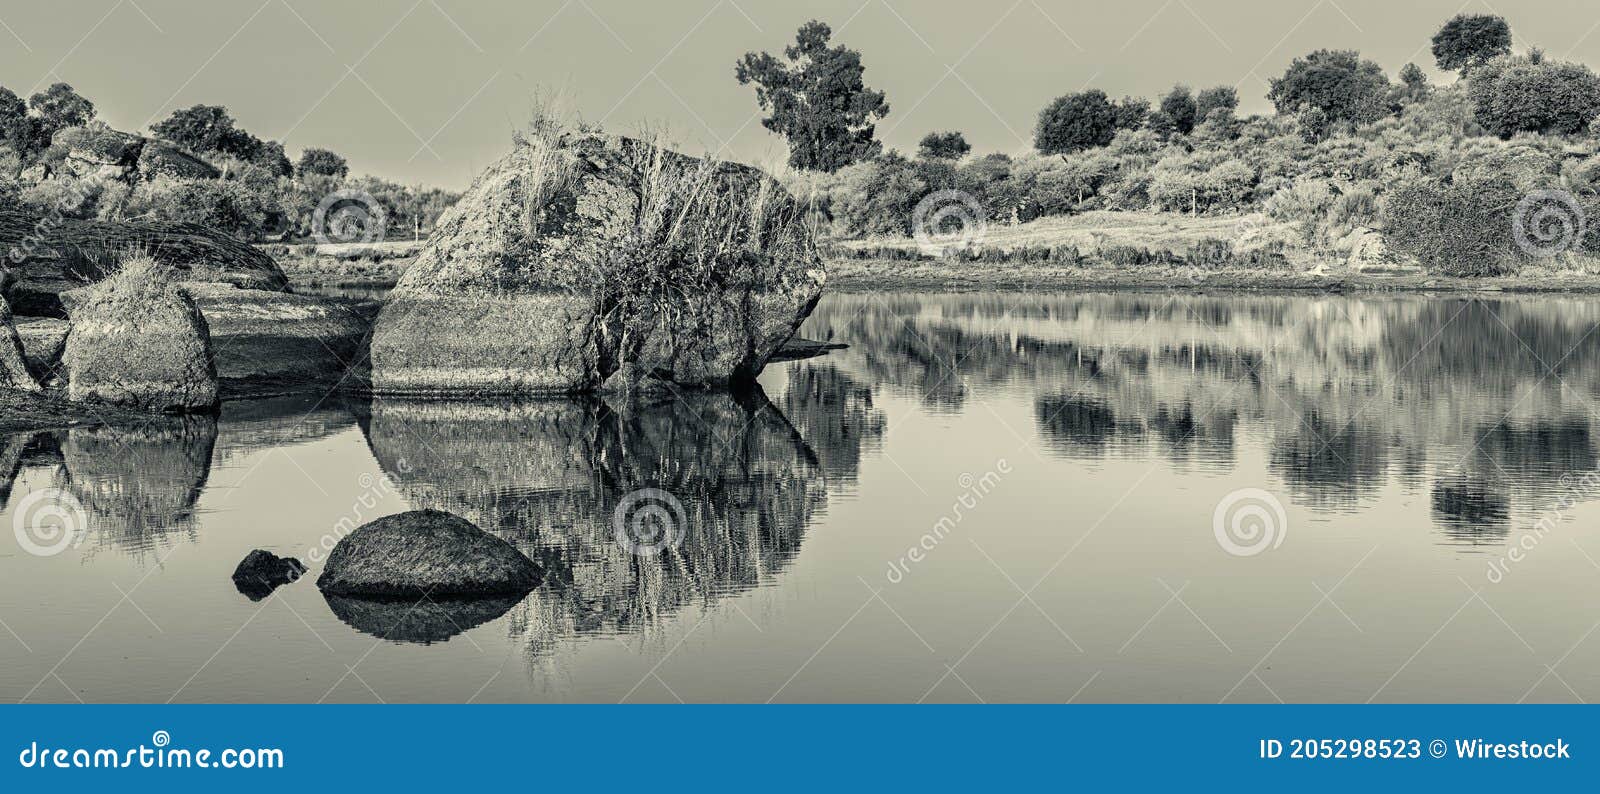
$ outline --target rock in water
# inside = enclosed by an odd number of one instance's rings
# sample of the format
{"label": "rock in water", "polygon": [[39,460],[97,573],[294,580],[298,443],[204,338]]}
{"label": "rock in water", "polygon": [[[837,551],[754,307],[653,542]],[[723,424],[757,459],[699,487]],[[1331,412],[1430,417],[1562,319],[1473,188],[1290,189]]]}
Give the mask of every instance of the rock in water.
{"label": "rock in water", "polygon": [[40,391],[40,387],[33,374],[29,371],[23,345],[16,329],[10,307],[4,298],[0,298],[0,386],[35,392]]}
{"label": "rock in water", "polygon": [[316,585],[326,594],[375,598],[454,597],[523,594],[537,587],[541,576],[539,567],[509,543],[452,514],[434,510],[420,510],[385,517],[363,525],[339,541],[330,554]]}
{"label": "rock in water", "polygon": [[192,298],[177,285],[168,280],[155,262],[144,260],[125,265],[123,269],[92,287],[71,303],[71,325],[62,359],[68,382],[68,395],[72,400],[104,402],[148,411],[174,413],[210,409],[218,404],[218,385],[208,328]]}
{"label": "rock in water", "polygon": [[826,277],[800,207],[774,180],[751,167],[693,159],[642,141],[587,132],[545,131],[519,141],[512,152],[480,175],[461,200],[448,210],[379,315],[371,341],[372,391],[385,395],[478,396],[596,391],[620,367],[631,362],[660,380],[684,386],[719,387],[752,380],[815,306]]}
{"label": "rock in water", "polygon": [[279,586],[296,581],[307,569],[299,560],[291,557],[280,557],[268,551],[257,549],[251,551],[238,565],[232,575],[232,580],[240,592],[255,602],[265,598]]}

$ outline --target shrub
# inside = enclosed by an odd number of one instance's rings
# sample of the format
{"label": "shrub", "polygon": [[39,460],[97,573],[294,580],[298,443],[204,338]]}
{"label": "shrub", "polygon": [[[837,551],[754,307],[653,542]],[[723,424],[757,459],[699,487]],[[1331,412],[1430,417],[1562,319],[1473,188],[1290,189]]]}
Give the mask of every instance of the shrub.
{"label": "shrub", "polygon": [[1385,240],[1395,251],[1415,257],[1431,271],[1456,276],[1489,276],[1516,272],[1520,259],[1513,232],[1512,214],[1523,193],[1507,180],[1490,179],[1447,182],[1436,178],[1423,178],[1404,184],[1388,195],[1382,214]]}
{"label": "shrub", "polygon": [[91,177],[82,179],[58,178],[27,186],[20,191],[19,200],[23,205],[42,213],[58,214],[62,217],[77,219],[93,219],[99,215],[100,201],[107,188],[107,181],[98,178]]}
{"label": "shrub", "polygon": [[129,197],[125,212],[127,216],[190,222],[220,230],[243,239],[255,239],[266,230],[277,208],[243,183],[230,180],[182,180],[162,178],[138,186]]}
{"label": "shrub", "polygon": [[1575,134],[1587,131],[1590,122],[1600,115],[1600,79],[1586,66],[1574,63],[1550,62],[1537,55],[1531,56],[1498,58],[1471,70],[1468,88],[1476,119],[1488,132],[1507,139],[1519,132],[1533,132],[1549,134]]}

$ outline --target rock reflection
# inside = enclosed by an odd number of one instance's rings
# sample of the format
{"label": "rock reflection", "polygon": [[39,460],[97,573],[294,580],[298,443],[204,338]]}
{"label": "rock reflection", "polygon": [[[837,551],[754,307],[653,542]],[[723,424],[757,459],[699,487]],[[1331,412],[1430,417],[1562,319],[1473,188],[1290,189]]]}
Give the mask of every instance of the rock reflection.
{"label": "rock reflection", "polygon": [[378,600],[328,595],[325,600],[336,617],[358,631],[391,642],[425,644],[443,642],[465,631],[503,616],[521,601],[521,597],[500,596],[469,599]]}
{"label": "rock reflection", "polygon": [[[688,393],[655,405],[629,406],[594,400],[483,404],[375,400],[362,421],[374,456],[413,507],[452,511],[519,546],[545,569],[545,583],[513,610],[512,628],[525,634],[535,652],[572,633],[641,631],[678,609],[770,583],[798,552],[806,525],[826,504],[824,469],[817,455],[778,409],[759,392],[745,395]],[[653,555],[634,554],[618,540],[612,513],[629,493],[648,488],[666,491],[680,502],[685,523],[680,543]],[[855,462],[834,458],[828,465],[842,471],[854,471]],[[852,445],[843,442],[828,449],[846,456]]]}
{"label": "rock reflection", "polygon": [[207,481],[218,431],[216,417],[200,415],[177,417],[153,417],[137,427],[74,428],[65,432],[61,448],[67,490],[81,502],[89,523],[87,537],[97,547],[113,547],[136,554],[152,551],[177,539],[194,539],[194,507]]}

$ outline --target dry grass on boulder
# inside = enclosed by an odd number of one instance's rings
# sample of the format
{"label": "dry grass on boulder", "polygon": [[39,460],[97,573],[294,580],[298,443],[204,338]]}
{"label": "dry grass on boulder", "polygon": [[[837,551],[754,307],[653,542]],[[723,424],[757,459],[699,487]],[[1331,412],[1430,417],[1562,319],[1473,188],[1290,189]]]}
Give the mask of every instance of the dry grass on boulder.
{"label": "dry grass on boulder", "polygon": [[72,323],[62,360],[67,372],[69,396],[74,400],[102,402],[159,412],[180,412],[212,408],[218,403],[218,384],[207,324],[190,296],[171,277],[169,270],[145,253],[133,253],[124,257],[119,268],[96,284],[67,300]]}

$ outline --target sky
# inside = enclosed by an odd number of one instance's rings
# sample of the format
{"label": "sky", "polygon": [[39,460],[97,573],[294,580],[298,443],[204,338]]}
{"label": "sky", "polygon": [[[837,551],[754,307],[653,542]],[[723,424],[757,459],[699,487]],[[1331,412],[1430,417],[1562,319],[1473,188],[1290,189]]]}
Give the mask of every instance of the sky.
{"label": "sky", "polygon": [[734,62],[747,50],[781,51],[804,21],[820,18],[834,28],[834,41],[862,52],[868,84],[887,93],[892,113],[878,125],[878,137],[891,147],[910,151],[927,131],[959,129],[979,152],[1025,150],[1039,109],[1056,96],[1094,86],[1111,95],[1158,96],[1174,84],[1238,86],[1244,112],[1266,111],[1267,78],[1281,73],[1293,57],[1320,48],[1355,48],[1393,75],[1414,60],[1435,80],[1448,80],[1433,66],[1428,40],[1442,22],[1460,11],[1501,14],[1512,24],[1518,50],[1539,46],[1550,55],[1600,65],[1600,10],[1585,0],[1257,0],[817,0],[152,0],[0,0],[0,83],[25,97],[51,82],[66,81],[95,103],[103,120],[120,130],[141,131],[178,109],[199,103],[225,105],[245,128],[263,138],[283,140],[292,156],[312,145],[345,154],[354,172],[457,190],[509,148],[511,131],[526,121],[537,96],[556,96],[584,118],[618,133],[663,126],[683,150],[759,164],[779,163],[787,156],[782,139],[762,128],[753,89],[734,80]]}

